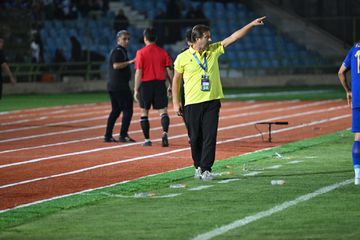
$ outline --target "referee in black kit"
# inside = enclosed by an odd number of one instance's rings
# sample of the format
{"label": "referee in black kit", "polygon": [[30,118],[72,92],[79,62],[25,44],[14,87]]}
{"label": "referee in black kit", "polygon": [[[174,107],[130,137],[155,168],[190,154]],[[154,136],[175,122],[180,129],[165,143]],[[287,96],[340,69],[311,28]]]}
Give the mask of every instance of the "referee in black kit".
{"label": "referee in black kit", "polygon": [[131,79],[131,73],[130,64],[134,64],[134,59],[129,61],[126,49],[129,43],[129,33],[125,30],[121,30],[116,34],[117,45],[111,52],[109,58],[109,77],[107,85],[107,89],[110,96],[112,109],[108,117],[106,130],[104,138],[104,142],[117,142],[117,140],[113,138],[112,134],[115,123],[121,112],[123,113],[122,122],[119,140],[121,142],[136,142],[128,136],[128,131],[133,113],[133,102],[132,93],[129,86],[129,82]]}

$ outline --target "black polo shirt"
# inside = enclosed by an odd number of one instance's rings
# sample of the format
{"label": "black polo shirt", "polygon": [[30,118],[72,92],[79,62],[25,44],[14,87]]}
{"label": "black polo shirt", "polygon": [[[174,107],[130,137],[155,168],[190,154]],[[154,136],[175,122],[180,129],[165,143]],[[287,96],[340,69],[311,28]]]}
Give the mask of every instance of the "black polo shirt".
{"label": "black polo shirt", "polygon": [[130,91],[129,82],[131,79],[131,72],[130,65],[122,69],[113,69],[113,64],[130,60],[128,59],[127,50],[123,47],[119,45],[118,45],[111,51],[109,61],[109,77],[107,87],[108,91],[114,92],[119,91],[126,91],[126,90]]}

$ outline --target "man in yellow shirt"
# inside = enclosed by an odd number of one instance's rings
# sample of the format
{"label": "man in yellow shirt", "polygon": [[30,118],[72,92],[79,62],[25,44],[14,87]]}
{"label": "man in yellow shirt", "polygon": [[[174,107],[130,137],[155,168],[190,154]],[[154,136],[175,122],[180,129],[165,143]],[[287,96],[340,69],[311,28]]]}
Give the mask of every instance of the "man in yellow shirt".
{"label": "man in yellow shirt", "polygon": [[[263,24],[264,16],[251,22],[228,37],[221,41],[211,44],[211,35],[209,27],[204,25],[197,25],[193,27],[191,35],[192,45],[189,49],[178,55],[174,63],[175,72],[172,87],[174,111],[179,115],[183,113],[187,123],[193,160],[195,169],[195,177],[204,180],[212,180],[211,169],[215,159],[216,141],[219,115],[219,111],[221,106],[220,99],[224,97],[220,77],[218,61],[219,56],[224,53],[224,49],[245,36],[248,31],[254,27]],[[184,82],[185,96],[185,107],[181,106],[179,99],[179,91],[182,78]]]}

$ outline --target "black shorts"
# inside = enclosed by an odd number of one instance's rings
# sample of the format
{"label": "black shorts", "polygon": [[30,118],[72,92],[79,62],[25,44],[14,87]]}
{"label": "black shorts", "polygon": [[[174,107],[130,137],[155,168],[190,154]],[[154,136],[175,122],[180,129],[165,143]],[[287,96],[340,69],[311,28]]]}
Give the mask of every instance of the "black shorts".
{"label": "black shorts", "polygon": [[140,96],[140,106],[141,108],[149,110],[152,104],[154,110],[155,109],[162,109],[168,106],[167,90],[166,87],[165,81],[153,80],[155,81],[142,82],[140,86],[139,92]]}

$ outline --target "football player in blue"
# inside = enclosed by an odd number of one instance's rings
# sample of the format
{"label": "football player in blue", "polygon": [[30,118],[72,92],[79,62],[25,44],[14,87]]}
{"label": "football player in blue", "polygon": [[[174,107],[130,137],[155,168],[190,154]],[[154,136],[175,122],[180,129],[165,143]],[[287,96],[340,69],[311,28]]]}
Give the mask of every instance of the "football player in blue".
{"label": "football player in blue", "polygon": [[[360,41],[351,48],[339,70],[338,75],[342,85],[346,92],[348,104],[352,109],[352,132],[355,133],[355,138],[353,144],[352,151],[352,155],[355,174],[355,185],[360,185]],[[351,89],[349,83],[346,78],[346,72],[351,69]]]}

